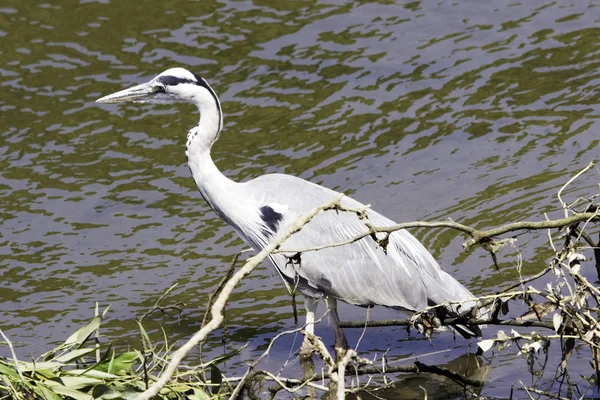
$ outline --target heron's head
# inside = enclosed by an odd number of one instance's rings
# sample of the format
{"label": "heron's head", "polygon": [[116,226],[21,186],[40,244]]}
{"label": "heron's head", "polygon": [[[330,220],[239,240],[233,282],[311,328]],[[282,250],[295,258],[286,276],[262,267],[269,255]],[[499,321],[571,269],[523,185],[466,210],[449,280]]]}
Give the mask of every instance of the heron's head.
{"label": "heron's head", "polygon": [[216,103],[217,108],[221,108],[217,97],[206,81],[195,74],[183,68],[172,68],[163,72],[148,82],[102,97],[96,101],[100,103],[120,103],[131,102],[144,103],[167,104],[181,102],[187,102],[195,104],[200,107],[206,104],[211,104]]}

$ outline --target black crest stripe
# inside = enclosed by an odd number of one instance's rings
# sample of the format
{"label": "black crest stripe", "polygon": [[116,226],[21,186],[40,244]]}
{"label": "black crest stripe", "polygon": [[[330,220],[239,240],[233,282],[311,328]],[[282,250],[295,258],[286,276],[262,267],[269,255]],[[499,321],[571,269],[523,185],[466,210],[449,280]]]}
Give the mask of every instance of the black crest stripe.
{"label": "black crest stripe", "polygon": [[204,79],[195,74],[193,74],[196,79],[197,79],[197,83],[196,84],[207,89],[214,99],[217,106],[219,117],[219,126],[221,126],[222,116],[222,111],[220,103],[218,98],[216,94]]}
{"label": "black crest stripe", "polygon": [[166,86],[175,86],[181,84],[187,83],[194,84],[199,84],[195,81],[190,79],[177,77],[175,76],[166,75],[158,78],[158,81]]}
{"label": "black crest stripe", "polygon": [[200,86],[204,88],[209,91],[214,100],[218,110],[219,118],[219,126],[221,126],[222,116],[222,111],[220,103],[218,98],[216,94],[208,84],[205,80],[196,74],[192,73],[194,79],[183,78],[170,75],[161,76],[156,80],[166,86],[175,86],[181,84],[192,84]]}

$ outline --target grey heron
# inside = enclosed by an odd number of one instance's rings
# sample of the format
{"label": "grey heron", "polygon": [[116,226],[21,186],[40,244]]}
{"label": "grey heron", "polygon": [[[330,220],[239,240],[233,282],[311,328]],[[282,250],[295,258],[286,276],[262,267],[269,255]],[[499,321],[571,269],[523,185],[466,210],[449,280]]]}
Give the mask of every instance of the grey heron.
{"label": "grey heron", "polygon": [[[390,235],[387,249],[383,248],[370,236],[350,244],[301,254],[299,263],[292,263],[282,254],[271,254],[270,260],[289,289],[295,286],[306,298],[306,331],[313,333],[317,304],[320,298],[324,298],[329,309],[336,339],[336,348],[346,347],[347,343],[338,323],[337,300],[360,306],[378,305],[410,311],[420,311],[428,306],[455,301],[467,302],[474,298],[470,291],[450,275],[442,270],[433,257],[415,237],[405,230],[399,230]],[[294,176],[279,174],[264,175],[246,182],[234,182],[221,173],[211,158],[211,148],[220,135],[223,125],[223,115],[218,96],[204,79],[184,68],[172,68],[161,73],[148,82],[97,99],[101,103],[120,103],[127,102],[167,104],[178,102],[191,103],[198,108],[200,115],[199,123],[188,131],[186,153],[190,171],[203,198],[219,217],[235,229],[244,241],[255,250],[263,249],[278,232],[304,213],[339,196],[337,192]],[[365,231],[365,225],[355,213],[328,211],[318,215],[299,232],[288,239],[283,247],[291,249],[306,249],[347,240]],[[368,220],[378,226],[392,226],[395,222],[369,209]],[[466,337],[481,336],[478,326],[455,326],[456,330]],[[340,202],[347,207],[358,209],[365,206],[345,195]],[[448,312],[456,314],[457,306],[449,306]]]}

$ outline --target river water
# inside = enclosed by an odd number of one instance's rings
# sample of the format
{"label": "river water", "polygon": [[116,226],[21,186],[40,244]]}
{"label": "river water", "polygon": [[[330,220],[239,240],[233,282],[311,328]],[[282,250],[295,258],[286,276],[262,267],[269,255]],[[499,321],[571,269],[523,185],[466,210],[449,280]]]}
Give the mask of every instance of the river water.
{"label": "river water", "polygon": [[[173,340],[186,338],[199,328],[207,298],[243,242],[204,204],[191,179],[184,154],[185,134],[199,118],[193,106],[110,106],[93,103],[99,97],[145,81],[167,68],[182,65],[207,79],[223,101],[225,127],[212,153],[219,168],[234,180],[246,180],[271,171],[292,174],[347,193],[396,221],[452,219],[484,229],[512,221],[560,216],[555,192],[574,174],[599,154],[600,2],[579,0],[514,2],[472,0],[428,2],[147,1],[143,2],[75,1],[31,2],[6,0],[0,7],[0,108],[2,125],[0,131],[0,327],[16,343],[19,356],[32,357],[60,342],[92,316],[95,303],[110,307],[103,336],[120,344],[139,345],[135,319],[149,309],[165,290],[177,283],[165,303],[185,302],[183,314],[155,314],[145,324],[158,341],[162,338],[161,325]],[[238,287],[227,310],[227,331],[219,330],[209,347],[214,355],[248,344],[239,357],[246,361],[261,353],[273,334],[295,327],[290,299],[273,268],[265,264]],[[477,294],[487,294],[518,278],[514,251],[503,256],[499,273],[481,248],[463,254],[461,244],[465,238],[449,230],[414,231],[444,267]],[[421,361],[444,364],[464,352],[465,343],[441,333],[432,343],[420,338],[408,339],[404,328],[369,329],[358,348],[368,354],[388,350],[398,358],[442,351]],[[484,394],[504,397],[528,369],[515,349],[495,359]],[[525,275],[541,270],[550,256],[544,233],[518,237]],[[275,371],[293,356],[302,338],[291,336],[278,341],[266,365]],[[590,176],[573,184],[570,198],[595,194],[598,181]],[[341,307],[342,319],[364,319],[364,309]],[[574,373],[592,374],[584,354],[573,362]],[[326,321],[316,328],[329,344],[334,340]],[[375,309],[374,318],[400,317],[396,312]],[[361,331],[347,331],[351,343],[356,344]]]}

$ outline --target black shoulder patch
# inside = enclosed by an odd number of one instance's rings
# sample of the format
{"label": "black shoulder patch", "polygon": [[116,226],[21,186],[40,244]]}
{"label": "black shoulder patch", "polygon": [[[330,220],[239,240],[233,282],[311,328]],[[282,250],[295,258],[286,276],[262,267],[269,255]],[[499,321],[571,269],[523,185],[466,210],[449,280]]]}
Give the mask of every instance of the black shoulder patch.
{"label": "black shoulder patch", "polygon": [[175,86],[180,84],[187,83],[198,85],[198,82],[190,79],[183,78],[167,75],[158,78],[158,81],[166,86]]}
{"label": "black shoulder patch", "polygon": [[266,233],[270,236],[272,234],[276,233],[279,223],[283,219],[283,215],[277,212],[269,206],[263,206],[259,209],[260,211],[260,216],[263,221],[269,229]]}

